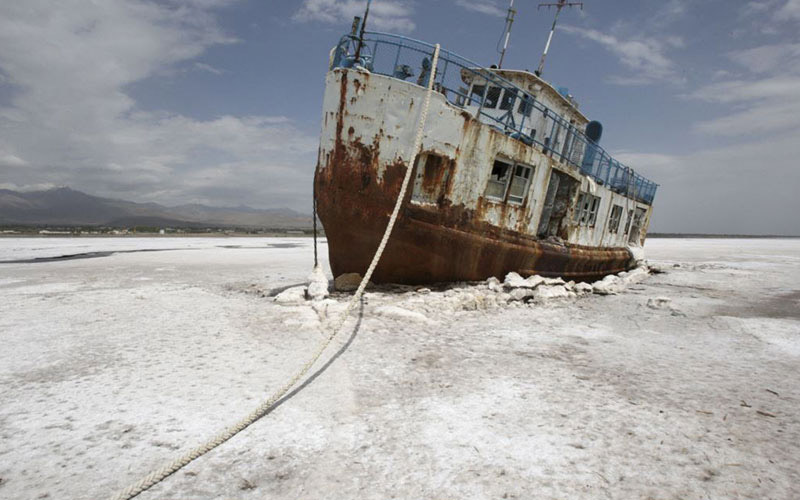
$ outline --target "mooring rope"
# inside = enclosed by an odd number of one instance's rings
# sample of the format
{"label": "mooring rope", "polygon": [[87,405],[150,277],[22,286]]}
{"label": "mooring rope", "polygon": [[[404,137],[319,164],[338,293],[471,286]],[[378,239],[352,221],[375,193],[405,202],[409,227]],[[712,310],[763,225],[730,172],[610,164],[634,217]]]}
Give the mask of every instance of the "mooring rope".
{"label": "mooring rope", "polygon": [[300,379],[304,377],[337,335],[351,312],[359,301],[380,259],[391,234],[408,187],[416,157],[421,145],[423,131],[427,116],[439,54],[440,45],[436,44],[433,56],[432,70],[428,82],[426,95],[422,108],[414,142],[408,156],[409,160],[401,188],[386,229],[375,254],[355,293],[329,334],[319,345],[313,355],[290,380],[270,397],[259,405],[249,414],[235,424],[228,427],[212,439],[190,451],[113,496],[110,500],[129,500],[155,485],[191,462],[215,448],[246,428],[267,413]]}
{"label": "mooring rope", "polygon": [[314,268],[318,267],[318,260],[317,239],[318,235],[317,226],[317,187],[316,189],[317,181],[317,167],[315,167],[314,177],[313,181],[312,198],[312,206],[313,228],[313,240],[314,262]]}

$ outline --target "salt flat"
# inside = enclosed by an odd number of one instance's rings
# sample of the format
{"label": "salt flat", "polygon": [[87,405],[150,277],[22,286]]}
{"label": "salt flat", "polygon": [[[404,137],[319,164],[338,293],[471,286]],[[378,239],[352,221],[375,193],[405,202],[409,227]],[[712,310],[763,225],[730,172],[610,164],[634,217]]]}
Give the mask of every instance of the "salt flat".
{"label": "salt flat", "polygon": [[[247,430],[140,496],[144,499],[205,498],[582,498],[794,498],[800,493],[800,240],[714,240],[650,239],[646,247],[648,260],[663,271],[615,296],[592,295],[525,304],[487,302],[469,285],[434,290],[379,289],[368,292],[361,309],[327,357],[346,347],[317,378]],[[343,307],[349,295],[335,295],[322,306],[308,303],[276,304],[269,295],[307,280],[313,260],[310,238],[118,238],[77,239],[1,238],[0,262],[89,253],[82,259],[0,264],[0,499],[55,498],[94,499],[107,497],[248,413],[302,365],[329,322]]]}

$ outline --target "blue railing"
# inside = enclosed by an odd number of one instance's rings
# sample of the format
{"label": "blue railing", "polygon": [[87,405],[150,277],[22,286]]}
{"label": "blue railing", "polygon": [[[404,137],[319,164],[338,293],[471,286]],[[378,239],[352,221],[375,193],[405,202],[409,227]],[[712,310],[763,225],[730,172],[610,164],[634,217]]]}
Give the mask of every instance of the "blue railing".
{"label": "blue railing", "polygon": [[[464,108],[475,108],[475,114],[484,122],[529,145],[536,145],[545,153],[578,168],[596,181],[619,193],[649,204],[653,201],[658,185],[640,175],[611,157],[603,148],[587,137],[583,131],[519,87],[492,71],[441,48],[433,87],[455,105]],[[358,40],[352,35],[343,36],[334,52],[331,68],[361,66],[372,72],[403,80],[411,79],[422,86],[427,85],[434,45],[397,35],[373,32],[366,32],[359,60],[354,61]],[[464,79],[481,83],[472,87],[472,92],[465,86]]]}

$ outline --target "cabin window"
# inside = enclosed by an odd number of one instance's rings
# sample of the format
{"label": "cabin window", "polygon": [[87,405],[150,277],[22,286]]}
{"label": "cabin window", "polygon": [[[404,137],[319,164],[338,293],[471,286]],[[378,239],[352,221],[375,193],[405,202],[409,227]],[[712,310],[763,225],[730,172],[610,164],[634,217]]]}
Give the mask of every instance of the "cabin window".
{"label": "cabin window", "polygon": [[627,221],[626,226],[624,233],[624,234],[628,234],[630,230],[633,219],[633,210],[629,210],[628,213]]}
{"label": "cabin window", "polygon": [[477,103],[479,106],[484,96],[485,89],[485,85],[473,85],[470,98],[470,104]]}
{"label": "cabin window", "polygon": [[486,197],[499,200],[504,200],[509,180],[511,176],[512,164],[500,160],[495,160],[485,193]]}
{"label": "cabin window", "polygon": [[504,160],[498,159],[493,163],[492,171],[485,192],[487,198],[499,201],[507,201],[514,204],[519,204],[523,203],[533,175],[533,167],[520,164],[514,164]]}
{"label": "cabin window", "polygon": [[638,241],[640,238],[644,216],[645,216],[645,211],[642,207],[637,207],[633,216],[633,220],[632,224],[630,228],[629,243],[639,243]]}
{"label": "cabin window", "polygon": [[504,110],[512,110],[515,101],[517,96],[516,94],[516,90],[512,89],[505,89],[502,100],[501,100],[499,109]]}
{"label": "cabin window", "polygon": [[518,113],[530,118],[533,108],[533,103],[534,101],[532,97],[525,94],[521,100],[520,98],[520,103],[518,109]]}
{"label": "cabin window", "polygon": [[609,221],[609,233],[615,234],[618,232],[621,220],[623,210],[622,206],[617,205],[613,205]]}
{"label": "cabin window", "polygon": [[483,106],[488,109],[492,109],[496,108],[501,95],[503,89],[495,86],[491,86],[487,91]]}
{"label": "cabin window", "polygon": [[508,196],[508,202],[515,203],[521,204],[525,197],[531,178],[532,168],[524,165],[516,165],[514,168],[514,174],[511,180]]}
{"label": "cabin window", "polygon": [[582,226],[595,227],[597,213],[600,203],[600,197],[595,196],[585,192],[584,192],[579,195],[578,203],[575,210],[575,222]]}

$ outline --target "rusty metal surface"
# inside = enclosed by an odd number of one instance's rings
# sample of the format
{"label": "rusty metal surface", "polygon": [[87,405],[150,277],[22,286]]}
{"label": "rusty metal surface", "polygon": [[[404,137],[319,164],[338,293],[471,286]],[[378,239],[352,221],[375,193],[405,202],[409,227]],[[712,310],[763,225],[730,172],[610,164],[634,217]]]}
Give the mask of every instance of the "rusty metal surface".
{"label": "rusty metal surface", "polygon": [[[553,168],[575,179],[585,189],[591,189],[574,169],[556,164],[544,154],[475,120],[471,115],[441,100],[432,102],[431,113],[423,141],[423,153],[433,157],[431,170],[422,170],[424,163],[417,162],[413,188],[408,192],[392,236],[372,279],[377,282],[422,283],[486,279],[491,276],[501,278],[512,270],[524,275],[560,276],[578,281],[591,281],[628,269],[632,258],[620,235],[604,235],[602,226],[591,231],[568,224],[570,212],[559,232],[566,242],[536,239],[535,234],[544,195]],[[336,70],[329,73],[324,106],[323,127],[315,185],[318,201],[318,212],[328,237],[330,264],[334,274],[365,271],[383,233],[405,172],[409,123],[414,123],[417,103],[421,103],[421,88],[410,84],[352,70]],[[496,155],[534,168],[527,195],[520,204],[491,201],[482,196],[489,170]],[[605,189],[601,209],[609,212],[617,194]],[[643,234],[651,214],[647,206]]]}

